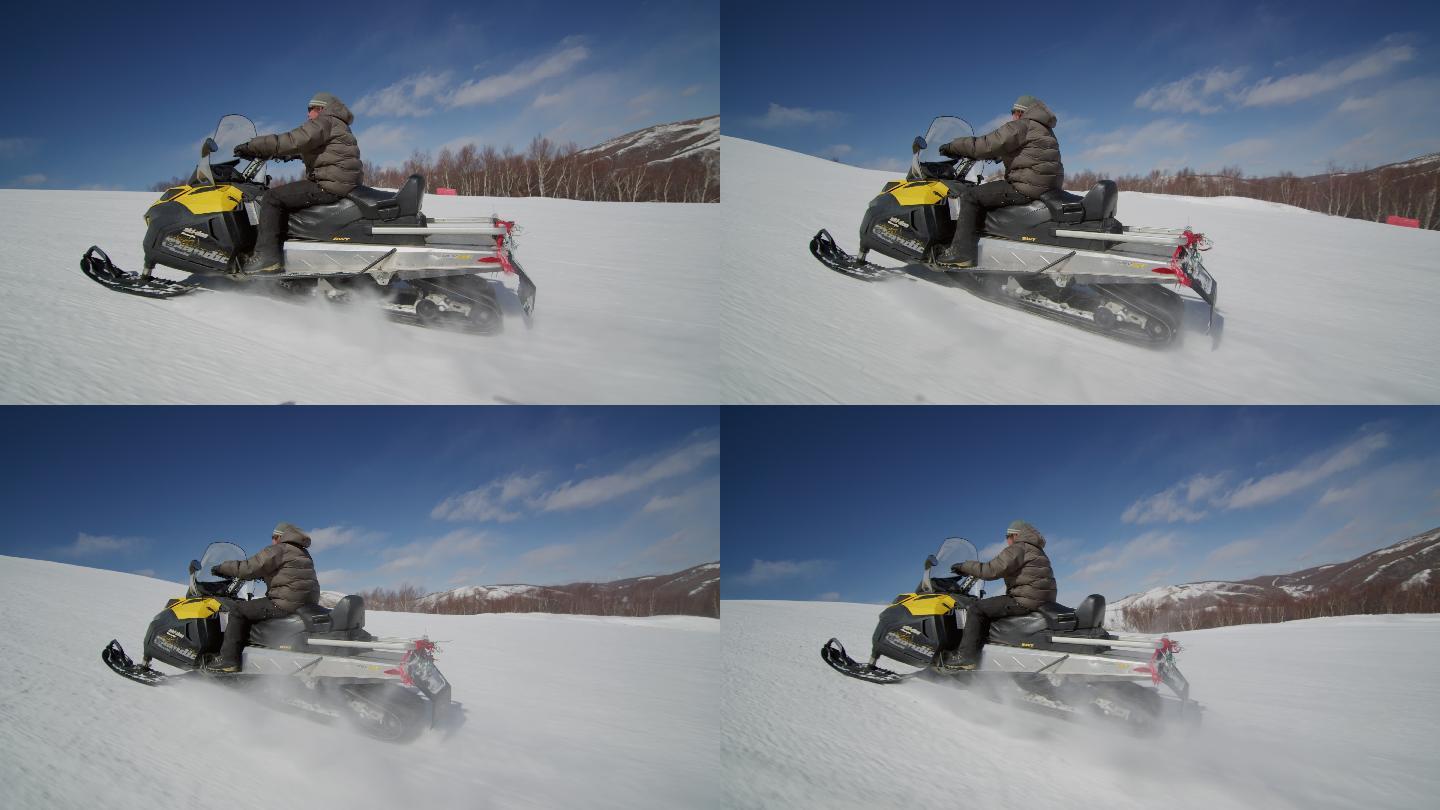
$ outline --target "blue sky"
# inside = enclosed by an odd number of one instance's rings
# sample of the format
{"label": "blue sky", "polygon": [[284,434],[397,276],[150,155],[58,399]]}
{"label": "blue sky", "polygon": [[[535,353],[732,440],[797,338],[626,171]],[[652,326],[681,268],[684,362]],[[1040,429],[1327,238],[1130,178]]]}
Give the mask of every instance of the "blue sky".
{"label": "blue sky", "polygon": [[0,553],[184,580],[186,563],[213,541],[230,539],[252,554],[267,542],[276,522],[291,521],[311,532],[322,588],[346,591],[410,583],[433,591],[471,584],[597,582],[680,569],[719,559],[719,417],[717,408],[499,408],[111,408],[6,407],[0,437],[10,472],[0,500],[7,522]]}
{"label": "blue sky", "polygon": [[1018,94],[1036,95],[1056,113],[1064,163],[1070,172],[1088,169],[1114,174],[1191,166],[1205,171],[1238,164],[1247,174],[1320,173],[1331,160],[1343,165],[1381,165],[1440,150],[1440,5],[1405,0],[1369,5],[1331,0],[1258,3],[1231,0],[1209,3],[1034,3],[967,14],[962,4],[917,4],[889,7],[849,0],[825,3],[822,10],[805,5],[726,0],[722,25],[723,133],[862,166],[903,171],[911,141],[938,114],[960,115],[982,133],[1002,123]]}
{"label": "blue sky", "polygon": [[1094,591],[1114,599],[1158,585],[1285,573],[1356,556],[1440,525],[1440,409],[1309,407],[1226,408],[1059,407],[869,408],[746,408],[727,408],[723,415],[724,598],[885,602],[919,582],[922,561],[948,536],[966,536],[988,560],[1000,551],[1009,521],[1025,518],[1041,530],[1060,583],[1060,601],[1070,605]]}
{"label": "blue sky", "polygon": [[0,57],[7,79],[0,129],[0,187],[145,189],[155,182],[190,172],[198,158],[198,147],[225,112],[250,115],[262,132],[288,131],[304,122],[306,102],[318,91],[332,92],[352,107],[363,157],[380,165],[398,165],[416,149],[456,148],[468,142],[523,149],[536,134],[585,147],[645,126],[719,113],[719,13],[717,0],[664,0],[599,4],[564,0],[541,3],[452,3],[418,1],[402,3],[355,2],[338,6],[303,3],[232,5],[72,2],[19,4],[5,12],[10,36]]}

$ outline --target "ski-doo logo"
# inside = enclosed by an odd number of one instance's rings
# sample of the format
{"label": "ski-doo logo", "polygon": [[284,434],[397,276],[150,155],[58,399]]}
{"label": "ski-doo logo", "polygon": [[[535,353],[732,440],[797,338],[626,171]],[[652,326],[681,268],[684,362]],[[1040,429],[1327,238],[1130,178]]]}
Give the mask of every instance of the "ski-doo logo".
{"label": "ski-doo logo", "polygon": [[209,234],[186,226],[181,232],[182,233],[197,239],[209,239]]}
{"label": "ski-doo logo", "polygon": [[872,230],[875,236],[881,240],[905,247],[917,253],[924,253],[924,244],[915,239],[902,236],[894,226],[887,223],[876,225]]}

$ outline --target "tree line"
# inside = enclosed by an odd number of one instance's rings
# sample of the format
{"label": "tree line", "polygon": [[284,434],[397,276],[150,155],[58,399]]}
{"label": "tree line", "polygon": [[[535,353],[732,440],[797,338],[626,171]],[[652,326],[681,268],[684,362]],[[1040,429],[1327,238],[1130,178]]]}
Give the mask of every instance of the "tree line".
{"label": "tree line", "polygon": [[708,588],[697,594],[683,593],[658,593],[654,590],[637,590],[614,591],[591,585],[570,586],[564,591],[545,591],[535,595],[515,595],[493,599],[483,595],[451,596],[422,603],[423,588],[406,585],[395,589],[378,588],[359,592],[368,609],[401,612],[458,615],[472,615],[486,613],[540,613],[638,617],[660,615],[688,615],[719,618],[719,587]]}
{"label": "tree line", "polygon": [[[425,176],[427,193],[434,193],[437,188],[452,188],[461,196],[520,197],[546,197],[593,201],[719,203],[720,185],[718,158],[693,155],[657,162],[644,162],[643,157],[621,158],[584,154],[574,142],[559,145],[538,135],[523,152],[486,146],[467,145],[455,151],[445,147],[432,159],[430,153],[417,151],[399,167],[379,166],[369,161],[363,161],[364,185],[398,189],[412,173]],[[190,178],[178,177],[155,184],[150,190],[159,191],[191,182]],[[275,187],[299,178],[286,176],[276,177]]]}
{"label": "tree line", "polygon": [[1428,585],[1406,588],[1376,583],[1366,586],[1348,589],[1331,589],[1316,595],[1294,596],[1282,591],[1260,598],[1205,608],[1188,608],[1155,604],[1129,607],[1120,611],[1123,622],[1137,632],[1152,633],[1205,629],[1242,624],[1269,623],[1333,616],[1440,612],[1440,589]]}
{"label": "tree line", "polygon": [[1434,169],[1421,173],[1400,166],[1367,171],[1345,171],[1332,164],[1324,175],[1300,177],[1288,171],[1272,177],[1247,178],[1239,167],[1227,167],[1214,174],[1202,174],[1188,167],[1171,174],[1155,170],[1146,175],[1125,175],[1107,178],[1090,171],[1067,176],[1066,187],[1086,191],[1101,179],[1113,179],[1120,190],[1203,197],[1218,196],[1238,196],[1291,205],[1331,215],[1381,222],[1391,215],[1417,219],[1421,228],[1440,229],[1440,172]]}

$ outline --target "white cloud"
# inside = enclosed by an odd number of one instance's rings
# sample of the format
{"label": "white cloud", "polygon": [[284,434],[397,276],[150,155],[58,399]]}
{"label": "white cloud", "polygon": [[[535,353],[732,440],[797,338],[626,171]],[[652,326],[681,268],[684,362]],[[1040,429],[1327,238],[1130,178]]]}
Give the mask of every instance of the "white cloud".
{"label": "white cloud", "polygon": [[571,101],[572,94],[570,90],[565,89],[552,94],[540,93],[532,103],[531,107],[535,109],[542,109]]}
{"label": "white cloud", "polygon": [[434,112],[433,105],[451,80],[451,73],[446,71],[437,74],[423,73],[409,77],[373,93],[364,96],[352,105],[354,112],[362,115],[423,117]]}
{"label": "white cloud", "polygon": [[1375,453],[1389,445],[1389,436],[1385,432],[1365,436],[1330,453],[1311,456],[1290,469],[1255,480],[1248,480],[1224,497],[1223,505],[1228,509],[1246,508],[1276,501],[1338,473],[1361,465]]}
{"label": "white cloud", "polygon": [[45,183],[47,179],[46,175],[39,173],[33,173],[22,176],[18,180],[19,184],[24,185],[39,185]]}
{"label": "white cloud", "polygon": [[694,95],[700,91],[703,86],[699,84],[694,84],[683,89],[679,94],[683,97],[689,97]]}
{"label": "white cloud", "polygon": [[748,585],[759,585],[786,579],[799,578],[808,578],[824,574],[833,568],[833,562],[828,560],[814,560],[792,561],[787,560],[769,561],[754,559],[750,570],[736,578],[737,583]]}
{"label": "white cloud", "polygon": [[1206,516],[1206,509],[1197,506],[1198,502],[1211,496],[1218,490],[1226,477],[1224,473],[1211,476],[1197,474],[1162,491],[1132,503],[1122,515],[1122,522],[1129,524],[1143,524],[1161,522],[1195,522]]}
{"label": "white cloud", "polygon": [[1244,558],[1250,556],[1261,548],[1261,541],[1252,539],[1246,539],[1229,543],[1214,550],[1207,555],[1206,562],[1212,563]]}
{"label": "white cloud", "polygon": [[383,124],[379,124],[369,127],[357,133],[356,138],[365,147],[373,150],[386,148],[407,149],[416,142],[416,135],[411,129],[403,125]]}
{"label": "white cloud", "polygon": [[1353,487],[1328,488],[1319,500],[1317,505],[1324,506],[1342,502],[1353,498],[1358,492],[1358,487]]}
{"label": "white cloud", "polygon": [[1082,567],[1070,576],[1080,579],[1115,570],[1130,564],[1136,560],[1175,553],[1182,546],[1175,534],[1150,531],[1122,544],[1112,543],[1090,553],[1080,555],[1076,558]]}
{"label": "white cloud", "polygon": [[341,525],[337,525],[308,530],[312,542],[310,547],[312,551],[333,548],[345,545],[361,544],[378,540],[383,538],[383,533],[367,531],[359,528]]}
{"label": "white cloud", "polygon": [[719,439],[707,439],[692,443],[658,457],[635,462],[616,473],[588,478],[577,481],[569,481],[538,499],[538,505],[545,511],[559,511],[594,506],[634,492],[652,484],[688,473],[721,453]]}
{"label": "white cloud", "polygon": [[446,105],[453,108],[494,102],[530,87],[542,81],[562,75],[590,56],[589,50],[581,44],[569,44],[558,51],[540,60],[523,63],[509,72],[464,82],[445,98]]}
{"label": "white cloud", "polygon": [[1219,104],[1209,101],[1210,97],[1227,90],[1237,84],[1245,72],[1242,67],[1229,71],[1216,67],[1206,71],[1198,72],[1184,78],[1148,89],[1134,100],[1134,107],[1159,111],[1214,113],[1222,109]]}
{"label": "white cloud", "polygon": [[492,481],[480,487],[460,495],[447,498],[431,510],[431,518],[457,521],[461,520],[507,522],[519,519],[521,515],[515,502],[528,497],[538,491],[544,477],[543,472],[528,476],[514,474]]}
{"label": "white cloud", "polygon": [[819,601],[840,601],[841,597],[839,593],[834,591],[819,594],[814,598]]}
{"label": "white cloud", "polygon": [[521,555],[520,560],[521,564],[541,566],[550,565],[574,556],[580,550],[576,544],[551,544],[534,549]]}
{"label": "white cloud", "polygon": [[11,158],[21,156],[32,152],[40,143],[39,139],[22,137],[14,137],[12,138],[0,138],[0,158]]}
{"label": "white cloud", "polygon": [[841,112],[822,110],[814,110],[806,108],[790,108],[771,102],[765,115],[750,121],[756,127],[771,129],[795,126],[815,126],[824,127],[838,124],[845,118]]}
{"label": "white cloud", "polygon": [[79,532],[75,542],[59,549],[60,553],[75,557],[97,554],[120,552],[133,552],[149,544],[147,539],[132,537],[100,536]]}
{"label": "white cloud", "polygon": [[1242,91],[1240,98],[1241,105],[1246,107],[1291,104],[1354,82],[1381,76],[1396,66],[1415,59],[1416,50],[1408,45],[1392,45],[1349,60],[1335,60],[1315,71],[1274,78],[1266,77],[1256,84]]}
{"label": "white cloud", "polygon": [[155,569],[145,568],[131,572],[137,575],[154,578],[156,575]]}
{"label": "white cloud", "polygon": [[1089,160],[1101,160],[1134,155],[1145,151],[1158,144],[1173,147],[1195,137],[1196,129],[1191,123],[1162,118],[1137,129],[1127,128],[1100,134],[1086,138],[1089,148],[1079,154],[1079,158]]}
{"label": "white cloud", "polygon": [[386,562],[379,567],[383,571],[397,571],[423,568],[475,554],[493,546],[495,541],[488,533],[469,529],[459,529],[434,540],[424,540],[385,550],[383,554]]}

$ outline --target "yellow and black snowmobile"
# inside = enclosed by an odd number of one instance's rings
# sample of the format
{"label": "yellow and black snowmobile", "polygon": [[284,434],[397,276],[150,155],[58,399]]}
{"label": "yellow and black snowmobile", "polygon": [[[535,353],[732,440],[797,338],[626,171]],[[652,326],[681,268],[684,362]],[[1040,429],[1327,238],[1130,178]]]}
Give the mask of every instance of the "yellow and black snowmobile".
{"label": "yellow and black snowmobile", "polygon": [[[959,537],[945,539],[937,552],[927,557],[922,581],[915,592],[900,594],[880,614],[872,638],[871,654],[866,664],[853,660],[835,637],[822,646],[822,659],[839,673],[871,683],[896,684],[918,676],[1013,687],[1017,699],[1043,710],[1069,716],[1085,712],[1124,722],[1139,731],[1154,731],[1170,715],[1198,722],[1200,705],[1189,697],[1190,687],[1174,660],[1181,647],[1167,637],[1109,633],[1104,626],[1106,601],[1102,595],[1090,594],[1076,609],[1052,602],[1028,614],[993,619],[979,664],[973,669],[953,665],[964,634],[966,607],[985,597],[974,576],[931,577],[931,570],[978,558],[974,545]],[[878,666],[883,657],[917,669],[901,673]],[[1172,695],[1162,696],[1158,688],[1163,684]]]}
{"label": "yellow and black snowmobile", "polygon": [[[322,295],[330,300],[376,299],[391,316],[429,326],[445,326],[478,333],[494,333],[502,327],[504,307],[496,291],[504,290],[526,320],[534,310],[536,287],[514,257],[516,223],[498,218],[430,219],[420,210],[426,181],[415,174],[395,193],[361,186],[334,203],[309,207],[289,214],[283,273],[258,276],[243,275],[239,268],[255,247],[260,202],[272,179],[262,174],[266,160],[254,160],[241,170],[238,159],[215,161],[215,154],[228,156],[235,146],[256,136],[255,125],[243,115],[226,115],[201,147],[201,158],[189,183],[166,190],[145,214],[144,265],[141,273],[124,272],[96,245],[83,255],[80,268],[88,277],[112,290],[152,298],[170,298],[197,290],[263,286],[280,292]],[[191,273],[185,280],[167,280],[151,274],[158,265]],[[504,279],[515,278],[513,291]]]}
{"label": "yellow and black snowmobile", "polygon": [[[988,299],[1129,342],[1157,346],[1169,344],[1183,328],[1187,301],[1172,288],[1192,289],[1205,311],[1195,319],[1218,339],[1215,323],[1216,283],[1204,267],[1199,252],[1210,247],[1209,240],[1187,228],[1139,228],[1123,226],[1115,217],[1119,195],[1114,181],[1101,180],[1082,197],[1057,189],[1030,203],[991,210],[984,219],[975,267],[961,270],[935,265],[934,258],[954,237],[960,188],[984,180],[968,176],[976,166],[974,159],[949,159],[939,154],[939,147],[954,138],[973,134],[968,122],[946,115],[934,119],[926,135],[913,141],[911,166],[904,180],[888,182],[867,208],[859,228],[860,254],[851,256],[839,247],[828,230],[821,229],[810,241],[811,255],[836,272],[865,281],[915,278],[964,289]],[[867,260],[871,251],[904,263],[903,267],[881,266]]]}

